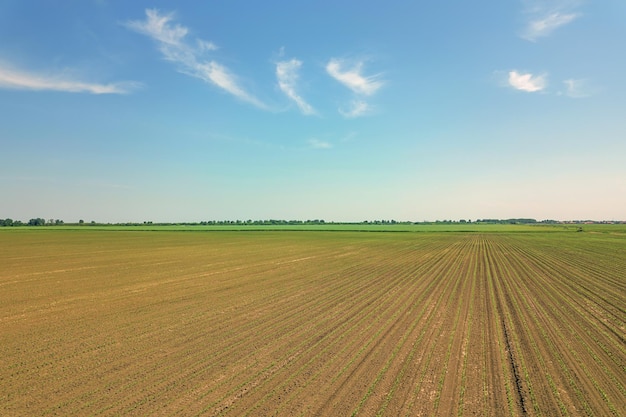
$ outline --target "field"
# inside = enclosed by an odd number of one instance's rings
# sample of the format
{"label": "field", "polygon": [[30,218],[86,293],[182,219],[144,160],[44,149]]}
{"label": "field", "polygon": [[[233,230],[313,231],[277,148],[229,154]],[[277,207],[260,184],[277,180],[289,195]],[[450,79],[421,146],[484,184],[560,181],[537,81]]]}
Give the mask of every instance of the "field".
{"label": "field", "polygon": [[571,415],[626,416],[626,235],[623,228],[597,227],[578,234],[575,229],[511,227],[369,233],[354,231],[196,231],[68,228],[17,228],[0,232],[0,416],[138,415],[227,416],[303,415],[474,416]]}

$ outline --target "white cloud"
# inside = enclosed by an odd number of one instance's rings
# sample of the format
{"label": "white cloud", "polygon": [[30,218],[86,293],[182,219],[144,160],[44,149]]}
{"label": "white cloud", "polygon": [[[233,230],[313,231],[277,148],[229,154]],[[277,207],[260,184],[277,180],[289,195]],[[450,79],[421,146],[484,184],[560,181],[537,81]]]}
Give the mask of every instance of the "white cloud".
{"label": "white cloud", "polygon": [[559,27],[567,24],[571,22],[579,16],[579,14],[572,13],[566,14],[556,12],[529,22],[522,37],[533,42],[538,38],[548,36],[553,31]]}
{"label": "white cloud", "polygon": [[183,42],[184,37],[188,34],[188,29],[179,25],[172,26],[168,23],[173,19],[173,13],[163,15],[159,15],[159,11],[155,9],[146,9],[147,20],[143,21],[131,21],[126,24],[127,27],[145,35],[149,36],[163,44],[161,47],[168,45],[184,48],[186,47]]}
{"label": "white cloud", "polygon": [[371,111],[371,106],[366,102],[362,100],[353,100],[350,105],[350,106],[347,110],[340,108],[339,111],[342,116],[349,118],[354,118],[363,116],[367,114]]}
{"label": "white cloud", "polygon": [[333,147],[329,142],[318,140],[320,139],[313,138],[308,140],[308,142],[311,148],[318,149],[329,149]]}
{"label": "white cloud", "polygon": [[243,89],[236,78],[227,68],[213,60],[201,62],[202,54],[207,51],[215,51],[218,47],[210,41],[196,39],[196,48],[187,42],[185,38],[188,33],[188,28],[180,25],[171,23],[174,17],[172,13],[168,14],[161,14],[155,9],[146,9],[146,21],[132,21],[125,23],[128,28],[151,38],[158,42],[158,47],[165,59],[178,64],[180,72],[218,86],[241,100],[252,104],[260,108],[267,109],[266,105]]}
{"label": "white cloud", "polygon": [[536,92],[541,91],[546,88],[547,83],[545,75],[535,75],[528,73],[523,74],[514,70],[509,72],[508,82],[510,86],[518,90],[529,92]]}
{"label": "white cloud", "polygon": [[361,73],[364,62],[360,61],[353,64],[351,68],[347,69],[343,68],[347,65],[345,61],[334,58],[332,58],[326,66],[326,70],[329,75],[356,93],[363,95],[372,95],[384,85],[383,81],[379,80],[380,76],[379,75],[369,76],[363,76]]}
{"label": "white cloud", "polygon": [[362,99],[363,96],[370,96],[377,92],[385,83],[380,79],[380,74],[369,76],[362,75],[363,61],[347,63],[346,61],[335,58],[333,58],[326,64],[326,70],[329,75],[350,89],[356,94],[356,98],[352,100],[348,109],[340,108],[339,113],[345,117],[352,118],[359,117],[370,113],[371,108],[367,102]]}
{"label": "white cloud", "polygon": [[534,0],[528,0],[526,3],[526,14],[528,17],[525,27],[521,33],[521,37],[527,40],[535,42],[538,38],[549,36],[555,30],[572,22],[582,14],[572,11],[580,5],[580,0],[560,0],[556,1]]}
{"label": "white cloud", "polygon": [[276,65],[276,74],[278,81],[279,88],[292,100],[297,104],[303,114],[308,115],[316,114],[314,108],[309,104],[297,93],[296,89],[298,78],[298,71],[302,64],[302,62],[296,59],[290,59],[292,60],[278,62]]}
{"label": "white cloud", "polygon": [[264,109],[266,106],[255,98],[250,95],[238,85],[236,78],[228,71],[228,69],[214,61],[202,64],[197,64],[196,69],[198,73],[190,74],[206,81],[210,81],[221,88],[241,99]]}
{"label": "white cloud", "polygon": [[6,68],[0,67],[0,88],[17,89],[41,91],[57,91],[79,93],[104,94],[126,94],[140,86],[140,83],[130,81],[105,84],[90,83],[74,79],[71,79],[66,76],[39,75],[17,70],[11,70]]}

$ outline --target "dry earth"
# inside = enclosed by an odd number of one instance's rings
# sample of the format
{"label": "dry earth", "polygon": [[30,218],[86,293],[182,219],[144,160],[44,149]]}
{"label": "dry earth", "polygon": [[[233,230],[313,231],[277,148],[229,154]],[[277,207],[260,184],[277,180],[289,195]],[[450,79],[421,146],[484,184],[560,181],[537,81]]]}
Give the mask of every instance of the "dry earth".
{"label": "dry earth", "polygon": [[626,239],[623,235],[566,233],[442,233],[45,231],[0,232],[0,416],[50,415],[179,415],[184,416],[253,415],[358,415],[423,416],[626,415]]}

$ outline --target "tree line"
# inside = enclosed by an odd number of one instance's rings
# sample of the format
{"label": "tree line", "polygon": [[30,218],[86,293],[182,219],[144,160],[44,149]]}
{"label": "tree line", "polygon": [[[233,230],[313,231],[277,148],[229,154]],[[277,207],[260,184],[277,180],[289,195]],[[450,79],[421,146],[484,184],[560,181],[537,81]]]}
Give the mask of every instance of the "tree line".
{"label": "tree line", "polygon": [[[207,226],[258,225],[262,226],[273,225],[322,225],[326,224],[333,225],[384,225],[437,224],[463,224],[467,223],[488,224],[559,224],[564,222],[553,220],[543,220],[539,221],[531,218],[512,218],[510,219],[478,219],[474,221],[470,220],[442,220],[417,222],[389,220],[367,220],[359,222],[328,222],[322,219],[304,220],[281,220],[277,219],[257,220],[214,220],[195,222],[154,222],[150,221],[138,222],[110,223],[99,223],[94,221],[86,222],[82,219],[75,223],[68,223],[68,225],[111,226]],[[57,226],[66,224],[63,220],[55,219],[34,218],[25,223],[19,220],[7,219],[0,219],[0,227],[27,226]],[[564,223],[608,223],[604,221],[570,221]],[[609,223],[624,223],[619,221]]]}
{"label": "tree line", "polygon": [[18,220],[14,220],[10,218],[0,219],[0,226],[2,227],[25,226],[23,225],[32,226],[59,225],[63,225],[64,224],[63,220],[57,219],[52,219],[46,220],[42,218],[35,218],[31,219],[26,223],[21,222],[23,221]]}
{"label": "tree line", "polygon": [[[174,225],[187,226],[210,226],[214,225],[218,226],[247,225],[259,225],[263,226],[272,225],[313,225],[336,224],[365,224],[378,225],[401,224],[416,224],[418,223],[407,221],[385,220],[367,220],[360,222],[328,222],[322,219],[294,220],[271,219],[259,220],[212,220],[196,222],[154,222],[150,221],[138,222],[110,223],[98,223],[94,221],[87,223],[82,219],[77,223],[67,223],[70,225],[103,225],[126,226],[143,226],[148,225],[153,226],[170,226]],[[65,225],[64,221],[59,219],[32,218],[26,223],[8,218],[6,219],[0,219],[0,227],[23,226],[44,226]]]}
{"label": "tree line", "polygon": [[[87,223],[83,220],[79,220],[78,225],[105,225],[128,226],[155,225],[159,226],[174,225],[192,226],[197,225],[205,226],[216,225],[220,226],[225,225],[311,225],[338,224],[355,224],[378,225],[409,224],[454,223],[472,223],[472,220],[438,220],[434,222],[419,222],[388,220],[366,220],[359,222],[327,222],[323,219],[303,220],[287,220],[277,219],[255,220],[214,220],[195,222],[181,222],[175,223],[167,222],[157,223],[150,221],[138,222],[112,223],[97,223],[94,221]],[[6,219],[0,219],[0,227],[23,226],[42,226],[65,225],[64,221],[59,219],[32,218],[26,224],[21,221],[8,218]],[[478,219],[473,223],[508,224],[527,224],[538,223],[537,220],[529,218],[518,218],[514,219]],[[555,221],[549,220],[545,220],[541,223],[558,223]]]}

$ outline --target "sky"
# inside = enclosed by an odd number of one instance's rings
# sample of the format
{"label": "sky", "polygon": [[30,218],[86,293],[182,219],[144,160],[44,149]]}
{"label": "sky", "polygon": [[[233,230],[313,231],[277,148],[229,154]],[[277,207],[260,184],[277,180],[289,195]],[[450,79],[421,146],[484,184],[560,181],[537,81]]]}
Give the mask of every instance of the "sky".
{"label": "sky", "polygon": [[0,4],[0,217],[26,221],[34,217],[105,222],[192,222],[209,220],[286,219],[341,221],[385,220],[420,221],[503,218],[626,220],[626,4],[623,0],[403,1],[227,1],[3,0]]}

